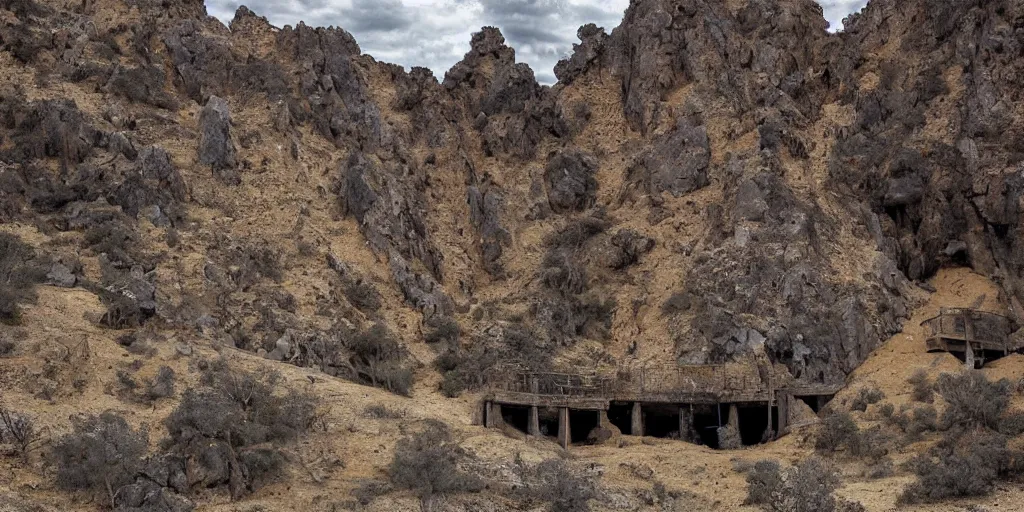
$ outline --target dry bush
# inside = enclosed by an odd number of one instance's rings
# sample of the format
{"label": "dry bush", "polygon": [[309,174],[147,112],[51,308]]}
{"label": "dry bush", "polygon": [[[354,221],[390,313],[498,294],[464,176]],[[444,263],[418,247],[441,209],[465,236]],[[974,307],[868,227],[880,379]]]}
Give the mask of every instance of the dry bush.
{"label": "dry bush", "polygon": [[858,434],[859,430],[856,424],[848,412],[842,411],[832,411],[823,418],[819,426],[815,443],[816,450],[820,452],[834,452],[843,447],[847,447],[850,443]]}
{"label": "dry bush", "polygon": [[760,467],[748,475],[748,504],[757,504],[764,510],[772,512],[855,512],[865,510],[859,503],[851,502],[835,497],[834,490],[840,485],[839,474],[823,460],[812,456],[795,466],[783,469],[775,461],[762,461],[758,463]]}
{"label": "dry bush", "polygon": [[857,396],[852,401],[850,406],[851,410],[863,412],[866,411],[868,406],[879,402],[885,398],[885,394],[873,385],[859,388]]}
{"label": "dry bush", "polygon": [[[228,484],[235,498],[255,490],[279,475],[286,459],[278,445],[294,440],[312,429],[323,418],[317,398],[311,394],[282,388],[277,374],[256,374],[232,368],[222,360],[208,366],[202,374],[202,388],[186,390],[179,405],[164,421],[170,437],[166,443],[171,452],[196,459],[208,472],[206,485]],[[229,470],[231,460],[238,460],[238,470]]]}
{"label": "dry bush", "polygon": [[980,427],[994,430],[998,429],[1003,416],[1008,407],[1013,388],[1010,382],[1005,379],[995,382],[990,381],[980,372],[969,371],[958,374],[941,374],[936,382],[936,389],[948,405],[943,411],[940,423],[942,430],[953,428],[971,429]]}
{"label": "dry bush", "polygon": [[980,496],[990,493],[996,481],[1011,472],[1013,459],[1020,456],[1011,453],[1007,446],[1006,438],[997,434],[977,431],[963,436],[954,435],[946,438],[928,454],[919,456],[907,465],[917,476],[917,481],[909,485],[899,497],[899,503],[932,503],[954,498]]}
{"label": "dry bush", "polygon": [[521,477],[524,485],[516,492],[519,498],[525,501],[530,505],[537,502],[546,503],[551,512],[587,512],[591,510],[589,501],[597,496],[597,487],[595,482],[588,478],[576,475],[565,461],[558,459],[549,459],[533,467],[524,467],[521,471]]}
{"label": "dry bush", "polygon": [[459,464],[469,457],[457,444],[447,426],[437,421],[428,421],[421,431],[399,440],[395,447],[394,458],[388,470],[391,482],[397,487],[411,490],[425,501],[435,494],[467,492],[480,492],[484,486],[483,482],[477,477],[459,469]]}
{"label": "dry bush", "polygon": [[441,392],[452,399],[467,390],[477,390],[485,385],[492,369],[502,363],[516,362],[527,368],[537,371],[545,371],[549,368],[551,356],[547,348],[539,345],[538,336],[521,324],[506,325],[500,335],[493,338],[475,337],[466,350],[455,344],[444,349],[435,360],[435,366],[443,377],[440,387]]}
{"label": "dry bush", "polygon": [[34,301],[36,297],[35,290],[35,285],[45,281],[46,269],[43,262],[37,257],[33,248],[21,241],[18,236],[0,232],[0,323],[11,325],[19,323],[20,319],[19,304]]}
{"label": "dry bush", "polygon": [[772,493],[779,489],[782,483],[781,467],[778,461],[772,460],[762,460],[755,463],[753,467],[747,474],[746,480],[748,484],[748,493],[743,505],[768,505],[771,501],[772,497]]}
{"label": "dry bush", "polygon": [[344,293],[349,302],[361,311],[370,312],[378,311],[382,305],[381,297],[379,293],[372,283],[361,279],[356,279],[344,283]]}
{"label": "dry bush", "polygon": [[427,343],[444,343],[448,346],[458,344],[460,337],[462,333],[459,325],[455,319],[449,316],[435,315],[427,321],[428,330],[424,338]]}
{"label": "dry bush", "polygon": [[397,394],[408,396],[413,382],[412,370],[407,367],[408,352],[383,324],[374,324],[370,329],[356,334],[347,340],[347,347],[352,355],[350,361],[358,378],[365,383],[386,389]]}
{"label": "dry bush", "polygon": [[57,469],[57,485],[65,490],[80,490],[92,493],[95,497],[103,499],[113,508],[118,490],[133,483],[136,475],[141,471],[148,444],[145,431],[132,429],[122,416],[112,412],[106,412],[98,416],[73,419],[73,432],[58,440],[52,449]]}
{"label": "dry bush", "polygon": [[17,451],[23,459],[27,457],[31,445],[37,439],[38,433],[35,428],[34,421],[27,416],[17,413],[5,408],[0,408],[0,442],[10,444],[16,447]]}
{"label": "dry bush", "polygon": [[395,409],[379,404],[373,404],[365,408],[363,412],[363,417],[374,419],[401,419],[407,416],[406,410]]}
{"label": "dry bush", "polygon": [[907,441],[914,442],[920,440],[922,435],[927,432],[932,432],[938,430],[938,414],[934,406],[927,404],[911,408],[907,405],[903,406],[898,414],[895,414],[890,417],[890,421],[897,426],[907,437]]}
{"label": "dry bush", "polygon": [[929,379],[926,371],[922,369],[917,369],[907,381],[912,387],[912,400],[919,402],[932,403],[934,399],[934,391],[933,386]]}

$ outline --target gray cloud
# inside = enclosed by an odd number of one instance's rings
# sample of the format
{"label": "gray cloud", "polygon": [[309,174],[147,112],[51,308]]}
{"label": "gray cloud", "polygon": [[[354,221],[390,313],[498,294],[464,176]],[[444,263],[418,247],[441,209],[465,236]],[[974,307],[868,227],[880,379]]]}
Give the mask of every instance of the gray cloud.
{"label": "gray cloud", "polygon": [[[468,51],[471,34],[484,26],[496,26],[501,29],[509,45],[515,48],[518,61],[529,63],[541,83],[554,83],[553,66],[571,51],[577,28],[585,23],[594,23],[611,31],[620,21],[630,0],[246,0],[206,0],[209,13],[228,24],[238,6],[245,5],[277,26],[294,25],[301,21],[314,26],[338,26],[350,31],[356,38],[362,50],[380,60],[397,63],[407,67],[420,66],[431,68],[438,79]],[[864,6],[867,0],[819,0],[833,30],[840,28],[842,18]]]}

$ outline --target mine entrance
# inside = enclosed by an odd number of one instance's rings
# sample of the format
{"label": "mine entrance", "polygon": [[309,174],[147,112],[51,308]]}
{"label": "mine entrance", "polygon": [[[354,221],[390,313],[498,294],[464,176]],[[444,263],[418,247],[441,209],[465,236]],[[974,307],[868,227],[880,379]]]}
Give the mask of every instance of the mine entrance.
{"label": "mine entrance", "polygon": [[808,405],[814,413],[819,413],[824,407],[833,397],[833,395],[812,395],[808,396],[795,396]]}
{"label": "mine entrance", "polygon": [[538,413],[538,420],[541,436],[557,437],[559,424],[559,413],[557,408],[539,408]]}
{"label": "mine entrance", "polygon": [[771,425],[778,425],[778,414],[777,407],[771,407],[766,403],[763,404],[743,404],[738,407],[738,414],[741,442],[746,446],[759,444],[766,439],[764,437],[769,425],[769,413],[771,416]]}
{"label": "mine entrance", "polygon": [[599,411],[585,410],[577,410],[569,409],[570,436],[570,442],[574,444],[581,443],[588,443],[590,433],[599,426],[600,420],[600,415]]}
{"label": "mine entrance", "polygon": [[632,435],[632,403],[618,402],[612,402],[609,407],[608,414],[610,422],[619,429],[623,435]]}
{"label": "mine entrance", "polygon": [[698,435],[700,443],[714,449],[718,449],[718,438],[717,429],[727,421],[728,409],[715,405],[696,405],[693,409],[693,414],[694,428]]}
{"label": "mine entrance", "polygon": [[504,423],[527,434],[528,431],[529,411],[530,407],[511,405],[502,405],[501,409],[502,417]]}
{"label": "mine entrance", "polygon": [[672,404],[645,404],[641,406],[643,415],[644,434],[648,436],[662,438],[679,438],[679,406]]}

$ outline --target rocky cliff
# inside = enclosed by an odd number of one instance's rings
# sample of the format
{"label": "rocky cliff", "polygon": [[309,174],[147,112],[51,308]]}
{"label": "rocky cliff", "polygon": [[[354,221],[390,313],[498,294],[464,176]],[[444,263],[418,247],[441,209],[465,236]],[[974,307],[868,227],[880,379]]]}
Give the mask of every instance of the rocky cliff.
{"label": "rocky cliff", "polygon": [[[201,2],[3,0],[0,11],[0,220],[3,230],[28,242],[43,270],[33,281],[87,290],[102,299],[106,312],[90,321],[107,328],[161,333],[240,349],[406,394],[420,384],[453,395],[482,385],[488,369],[511,363],[534,368],[614,369],[642,364],[702,364],[770,358],[806,382],[841,382],[908,318],[922,283],[944,266],[967,266],[998,281],[1001,301],[1021,318],[1024,295],[1021,211],[1024,116],[1020,102],[1024,44],[1024,4],[1011,0],[972,1],[874,0],[838,34],[829,34],[819,6],[811,0],[634,0],[616,29],[582,26],[574,52],[557,66],[555,86],[541,86],[495,27],[474,34],[468,54],[443,76],[375,61],[343,28],[275,27],[243,6],[228,27],[207,15]],[[7,284],[0,312],[12,324],[32,297]],[[364,346],[368,337],[387,340],[386,348]]]}

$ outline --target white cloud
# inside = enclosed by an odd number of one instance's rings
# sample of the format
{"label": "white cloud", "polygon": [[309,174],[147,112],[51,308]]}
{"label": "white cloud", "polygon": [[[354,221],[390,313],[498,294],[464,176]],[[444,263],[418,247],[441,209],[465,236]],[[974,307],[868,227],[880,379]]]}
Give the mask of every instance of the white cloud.
{"label": "white cloud", "polygon": [[[484,26],[498,26],[518,55],[516,60],[529,63],[541,83],[554,83],[553,66],[571,51],[578,27],[587,23],[595,23],[610,32],[620,21],[630,0],[246,0],[207,0],[208,12],[228,24],[238,6],[245,5],[277,26],[294,25],[301,21],[313,26],[338,26],[352,32],[363,51],[382,61],[397,63],[406,67],[421,66],[432,69],[438,79],[468,51],[471,34]],[[863,6],[866,0],[821,0],[825,15],[834,29],[840,27],[842,18]]]}

